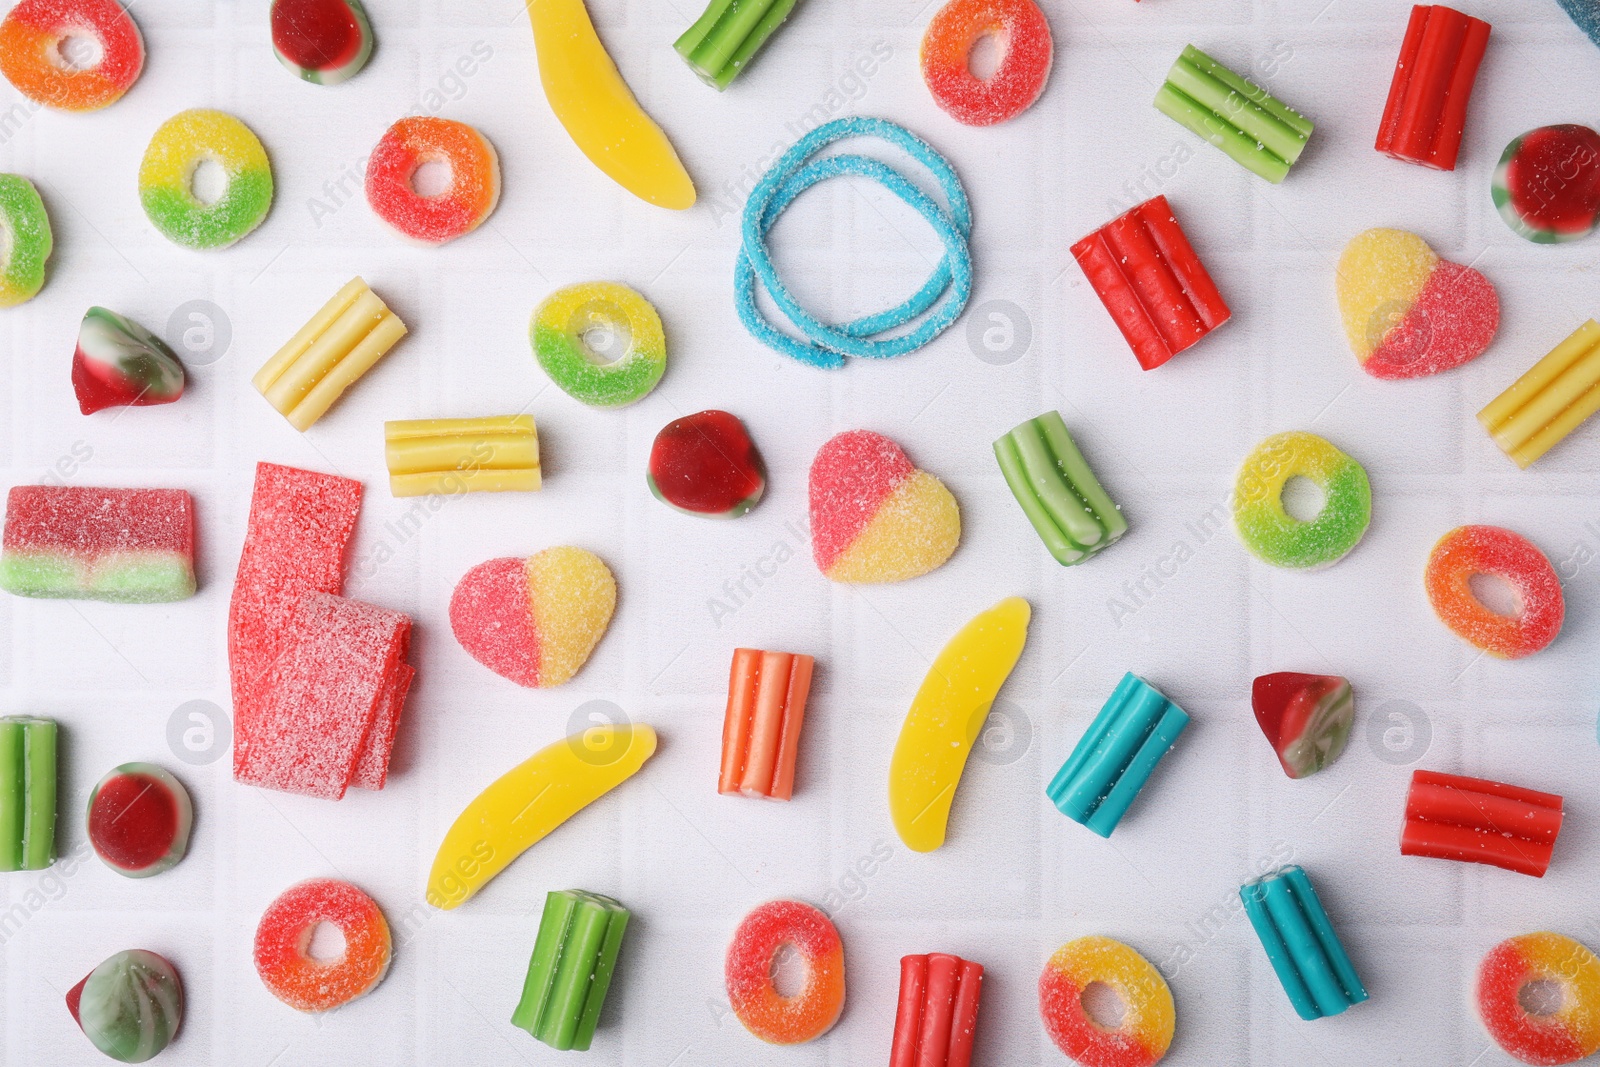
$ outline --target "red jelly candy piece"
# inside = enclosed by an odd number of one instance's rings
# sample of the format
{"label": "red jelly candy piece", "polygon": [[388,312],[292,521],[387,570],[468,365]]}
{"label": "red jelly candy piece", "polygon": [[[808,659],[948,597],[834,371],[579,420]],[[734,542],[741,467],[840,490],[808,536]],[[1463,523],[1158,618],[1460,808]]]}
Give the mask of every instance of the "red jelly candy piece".
{"label": "red jelly candy piece", "polygon": [[326,82],[341,81],[355,71],[335,79],[311,76],[326,73],[341,73],[354,64],[358,71],[364,48],[370,51],[368,22],[360,4],[344,0],[274,0],[271,10],[271,29],[273,46],[283,63],[310,80]]}
{"label": "red jelly candy piece", "polygon": [[763,463],[743,423],[736,416],[721,410],[707,410],[671,421],[656,435],[649,462],[647,481],[654,495],[668,505],[690,514],[732,518],[745,514],[760,500],[766,484]]}
{"label": "red jelly candy piece", "polygon": [[1503,218],[1520,236],[1539,243],[1554,243],[1579,239],[1594,231],[1600,218],[1600,133],[1583,125],[1565,124],[1537,128],[1510,142],[1493,179],[1493,198]]}
{"label": "red jelly candy piece", "polygon": [[1353,696],[1349,683],[1342,677],[1281,672],[1257,677],[1253,683],[1252,704],[1259,725],[1277,755],[1286,774],[1295,779],[1306,777],[1334,761],[1343,752],[1353,721]]}
{"label": "red jelly candy piece", "polygon": [[1398,58],[1375,147],[1394,158],[1439,170],[1455,169],[1473,85],[1491,33],[1490,24],[1442,5],[1415,5]]}
{"label": "red jelly candy piece", "polygon": [[88,838],[98,857],[115,871],[131,877],[145,877],[168,870],[185,856],[194,812],[188,792],[178,780],[158,765],[133,763],[116,767],[101,780],[90,797],[87,819]]}

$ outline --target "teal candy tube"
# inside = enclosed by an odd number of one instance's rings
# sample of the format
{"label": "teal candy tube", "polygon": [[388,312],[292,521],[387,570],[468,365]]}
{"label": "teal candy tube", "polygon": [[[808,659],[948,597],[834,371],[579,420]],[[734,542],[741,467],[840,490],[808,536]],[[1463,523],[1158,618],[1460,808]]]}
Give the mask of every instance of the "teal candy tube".
{"label": "teal candy tube", "polygon": [[1302,1019],[1313,1020],[1338,1014],[1369,998],[1305,871],[1300,866],[1290,866],[1241,886],[1240,894],[1246,912],[1293,1007]]}
{"label": "teal candy tube", "polygon": [[1109,837],[1158,764],[1189,722],[1188,714],[1143,680],[1127,673],[1045,791],[1059,811],[1100,836]]}

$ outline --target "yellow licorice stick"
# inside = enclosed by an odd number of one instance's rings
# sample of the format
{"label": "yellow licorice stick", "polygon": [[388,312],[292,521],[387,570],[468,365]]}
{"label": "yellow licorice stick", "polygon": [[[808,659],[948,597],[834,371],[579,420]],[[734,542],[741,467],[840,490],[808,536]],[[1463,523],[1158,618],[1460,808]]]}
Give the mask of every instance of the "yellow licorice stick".
{"label": "yellow licorice stick", "polygon": [[690,208],[697,200],[694,185],[665,134],[639,105],[597,35],[583,0],[529,0],[527,7],[533,28],[541,82],[553,111],[579,149],[607,175],[640,198],[652,204],[678,210]]}

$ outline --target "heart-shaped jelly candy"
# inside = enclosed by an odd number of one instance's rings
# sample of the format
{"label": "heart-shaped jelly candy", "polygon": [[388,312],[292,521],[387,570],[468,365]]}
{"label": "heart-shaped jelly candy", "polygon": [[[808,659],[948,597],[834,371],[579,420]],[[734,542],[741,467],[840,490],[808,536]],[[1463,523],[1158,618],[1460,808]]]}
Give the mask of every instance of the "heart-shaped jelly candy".
{"label": "heart-shaped jelly candy", "polygon": [[747,513],[760,499],[765,487],[764,467],[747,430],[737,417],[721,410],[707,410],[671,421],[656,436],[649,460],[647,483],[655,496],[672,507],[689,514],[733,518]]}
{"label": "heart-shaped jelly candy", "polygon": [[838,434],[822,445],[810,469],[810,515],[814,559],[826,578],[843,583],[889,583],[917,577],[942,565],[954,551],[960,539],[960,516],[956,501],[940,480],[914,467],[896,442],[876,432],[857,430]]}
{"label": "heart-shaped jelly candy", "polygon": [[470,569],[456,585],[450,604],[450,621],[455,637],[469,654],[495,672],[525,687],[542,688],[565,683],[581,668],[609,625],[616,603],[616,581],[606,564],[588,550],[560,545],[526,558],[505,557],[487,561]]}
{"label": "heart-shaped jelly candy", "polygon": [[1480,356],[1493,340],[1499,324],[1499,300],[1491,283],[1477,271],[1440,258],[1421,237],[1406,231],[1380,228],[1362,232],[1347,245],[1338,263],[1337,292],[1347,338],[1363,369],[1381,379],[1417,378],[1450,370]]}

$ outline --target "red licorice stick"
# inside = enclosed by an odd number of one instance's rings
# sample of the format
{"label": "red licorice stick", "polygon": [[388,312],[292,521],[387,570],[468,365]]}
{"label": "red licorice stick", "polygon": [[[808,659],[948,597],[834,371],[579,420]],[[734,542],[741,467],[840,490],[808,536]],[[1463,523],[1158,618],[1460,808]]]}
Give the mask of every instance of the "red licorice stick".
{"label": "red licorice stick", "polygon": [[1407,799],[1401,843],[1402,854],[1481,863],[1541,878],[1547,870],[1563,818],[1563,797],[1486,780],[1419,770],[1414,773]]}
{"label": "red licorice stick", "polygon": [[1145,370],[1155,369],[1229,319],[1230,310],[1181,229],[1164,196],[1158,196],[1134,208],[1073,245],[1071,251]]}
{"label": "red licorice stick", "polygon": [[799,737],[814,664],[812,656],[736,648],[730,673],[729,696],[725,718],[719,792],[784,800],[791,799]]}
{"label": "red licorice stick", "polygon": [[901,986],[889,1067],[970,1067],[983,972],[983,966],[948,954],[927,954],[902,957]]}
{"label": "red licorice stick", "polygon": [[1413,10],[1396,67],[1375,147],[1394,158],[1441,170],[1455,169],[1472,89],[1491,31],[1491,24],[1441,5],[1417,5]]}

